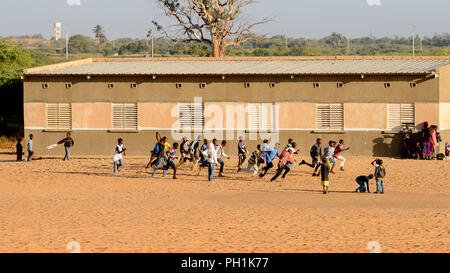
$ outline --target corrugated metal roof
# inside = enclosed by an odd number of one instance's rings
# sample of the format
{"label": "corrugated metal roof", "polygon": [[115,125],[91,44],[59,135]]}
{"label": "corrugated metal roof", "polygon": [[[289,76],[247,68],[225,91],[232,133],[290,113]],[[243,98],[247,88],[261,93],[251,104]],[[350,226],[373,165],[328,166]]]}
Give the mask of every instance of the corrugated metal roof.
{"label": "corrugated metal roof", "polygon": [[26,75],[306,75],[311,74],[315,75],[358,74],[426,74],[433,73],[439,67],[450,65],[450,60],[416,59],[399,59],[385,60],[377,59],[369,60],[365,59],[363,60],[240,60],[234,60],[230,61],[216,60],[209,61],[201,60],[179,60],[175,61],[171,60],[165,61],[158,60],[154,61],[147,60],[143,61],[110,61],[83,63],[76,65],[61,66],[50,69],[39,71],[26,71]]}

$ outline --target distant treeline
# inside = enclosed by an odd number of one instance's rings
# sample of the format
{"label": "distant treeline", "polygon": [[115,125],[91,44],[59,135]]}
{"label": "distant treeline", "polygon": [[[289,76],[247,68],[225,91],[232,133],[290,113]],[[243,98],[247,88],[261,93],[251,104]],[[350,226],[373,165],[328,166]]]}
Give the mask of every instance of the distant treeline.
{"label": "distant treeline", "polygon": [[[290,38],[282,35],[270,37],[262,37],[247,42],[240,48],[232,47],[227,50],[227,56],[314,56],[337,55],[360,55],[364,56],[387,55],[412,55],[412,37],[379,38],[367,37],[347,39],[343,34],[333,33],[321,39]],[[151,44],[150,39],[139,39],[123,38],[110,41],[105,38],[101,40],[81,35],[75,35],[69,38],[69,54],[99,54],[104,56],[123,55],[151,55]],[[154,55],[159,56],[211,56],[211,50],[207,45],[191,42],[175,42],[166,38],[154,38]],[[450,55],[450,32],[441,34],[436,34],[432,37],[415,37],[415,51],[417,55]],[[65,54],[65,40],[60,40],[49,44],[42,40],[42,44],[33,45],[32,50],[43,52],[49,54]],[[39,35],[16,37],[13,38],[38,38],[43,36]]]}

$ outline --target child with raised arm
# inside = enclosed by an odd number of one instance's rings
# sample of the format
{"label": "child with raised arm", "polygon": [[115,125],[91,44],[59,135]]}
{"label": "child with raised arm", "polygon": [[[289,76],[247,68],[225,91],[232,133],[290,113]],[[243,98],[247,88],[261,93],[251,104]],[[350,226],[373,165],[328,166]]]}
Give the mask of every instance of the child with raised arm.
{"label": "child with raised arm", "polygon": [[336,147],[334,152],[334,156],[335,160],[338,159],[341,161],[340,168],[341,171],[344,171],[344,167],[346,159],[342,156],[342,152],[344,152],[350,150],[350,147],[344,148],[344,140],[340,140],[338,145]]}
{"label": "child with raised arm", "polygon": [[114,175],[116,175],[116,171],[120,172],[121,171],[121,167],[124,165],[123,156],[124,155],[125,155],[126,148],[123,147],[123,139],[121,138],[118,139],[118,143],[116,146],[115,151],[113,156],[114,168]]}
{"label": "child with raised arm", "polygon": [[371,164],[375,167],[375,173],[374,175],[376,180],[377,190],[375,193],[378,194],[384,194],[385,192],[384,188],[384,184],[386,173],[386,171],[383,165],[383,161],[379,159],[375,159]]}
{"label": "child with raised arm", "polygon": [[70,150],[73,145],[74,147],[74,141],[72,137],[70,132],[69,131],[66,135],[66,138],[63,139],[56,144],[60,145],[58,144],[63,144],[65,149],[65,155],[63,160],[66,161],[70,161]]}

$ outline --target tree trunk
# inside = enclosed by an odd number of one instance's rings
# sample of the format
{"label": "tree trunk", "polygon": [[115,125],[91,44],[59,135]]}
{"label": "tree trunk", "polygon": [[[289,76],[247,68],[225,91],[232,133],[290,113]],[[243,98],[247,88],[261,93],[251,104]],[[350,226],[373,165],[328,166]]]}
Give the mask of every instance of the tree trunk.
{"label": "tree trunk", "polygon": [[214,40],[213,47],[213,57],[218,58],[220,57],[220,51],[219,42],[216,40]]}

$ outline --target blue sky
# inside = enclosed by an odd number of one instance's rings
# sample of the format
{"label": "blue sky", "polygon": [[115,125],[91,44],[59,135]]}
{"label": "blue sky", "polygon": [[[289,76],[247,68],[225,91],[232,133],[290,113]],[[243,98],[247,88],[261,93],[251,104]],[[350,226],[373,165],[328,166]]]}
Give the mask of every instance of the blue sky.
{"label": "blue sky", "polygon": [[[258,0],[257,4],[247,7],[246,11],[250,18],[272,17],[274,21],[256,29],[256,33],[269,35],[286,34],[293,37],[321,38],[333,32],[339,32],[351,37],[367,36],[371,34],[377,37],[388,36],[405,36],[410,35],[414,24],[419,35],[431,35],[435,33],[450,32],[450,0],[272,0]],[[41,33],[49,39],[52,35],[53,22],[62,22],[63,31],[68,31],[71,35],[76,34],[92,35],[91,30],[95,24],[100,24],[105,27],[107,38],[112,39],[123,37],[144,38],[152,20],[166,22],[164,17],[155,4],[155,0],[5,0],[1,0],[0,36],[20,35]]]}

